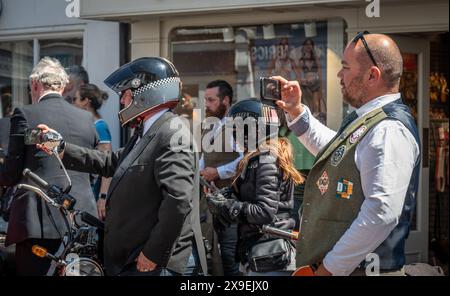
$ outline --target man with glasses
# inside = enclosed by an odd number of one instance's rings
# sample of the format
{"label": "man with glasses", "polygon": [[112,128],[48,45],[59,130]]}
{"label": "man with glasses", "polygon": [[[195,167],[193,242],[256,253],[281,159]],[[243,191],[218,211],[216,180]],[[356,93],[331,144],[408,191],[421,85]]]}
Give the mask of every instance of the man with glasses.
{"label": "man with glasses", "polygon": [[417,128],[407,106],[402,103],[399,88],[403,65],[402,57],[399,48],[392,39],[385,35],[361,32],[346,47],[342,61],[342,68],[337,75],[341,81],[343,99],[356,109],[345,118],[338,132],[329,129],[314,118],[308,108],[301,104],[301,90],[297,82],[278,77],[283,87],[282,99],[276,103],[287,113],[290,129],[295,132],[299,139],[316,158],[305,185],[305,193],[301,220],[300,235],[297,245],[297,267],[311,266],[316,275],[367,275],[366,267],[375,267],[369,271],[385,275],[404,275],[405,255],[404,251],[405,241],[408,236],[419,181],[420,144]]}

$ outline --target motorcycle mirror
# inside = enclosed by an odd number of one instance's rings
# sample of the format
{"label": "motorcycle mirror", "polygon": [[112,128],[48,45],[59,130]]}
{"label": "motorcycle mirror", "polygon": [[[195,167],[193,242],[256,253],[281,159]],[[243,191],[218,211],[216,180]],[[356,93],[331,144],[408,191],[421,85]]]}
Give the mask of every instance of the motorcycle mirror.
{"label": "motorcycle mirror", "polygon": [[63,164],[58,152],[57,147],[55,147],[52,154],[57,160],[60,165],[60,166],[62,169],[68,182],[68,184],[64,190],[62,191],[65,193],[69,193],[70,189],[71,191],[72,184],[70,176],[69,176],[65,167],[64,164]]}

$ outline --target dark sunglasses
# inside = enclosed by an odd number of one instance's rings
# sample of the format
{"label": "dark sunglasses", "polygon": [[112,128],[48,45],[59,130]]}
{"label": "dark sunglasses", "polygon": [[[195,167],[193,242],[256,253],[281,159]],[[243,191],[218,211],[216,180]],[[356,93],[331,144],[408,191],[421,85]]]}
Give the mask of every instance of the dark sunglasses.
{"label": "dark sunglasses", "polygon": [[367,31],[361,31],[363,32],[358,32],[357,35],[353,38],[352,42],[357,43],[360,38],[371,60],[376,67],[378,67],[378,66],[370,49],[364,37],[365,34],[371,34]]}

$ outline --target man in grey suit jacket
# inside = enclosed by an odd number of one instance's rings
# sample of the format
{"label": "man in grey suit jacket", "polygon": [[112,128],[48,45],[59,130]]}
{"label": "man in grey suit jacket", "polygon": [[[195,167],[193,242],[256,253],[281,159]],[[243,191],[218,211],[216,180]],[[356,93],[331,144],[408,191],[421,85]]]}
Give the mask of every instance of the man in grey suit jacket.
{"label": "man in grey suit jacket", "polygon": [[104,261],[108,275],[197,275],[206,270],[204,247],[200,229],[199,212],[197,156],[193,149],[193,144],[189,128],[183,123],[182,119],[171,111],[179,102],[181,86],[178,72],[172,63],[164,59],[155,57],[138,59],[123,66],[106,78],[105,83],[120,95],[122,104],[126,107],[118,114],[122,125],[129,125],[136,128],[135,134],[124,149],[114,153],[82,148],[67,141],[62,161],[72,169],[99,174],[106,177],[113,177],[109,189],[106,206]]}
{"label": "man in grey suit jacket", "polygon": [[[94,148],[97,143],[97,135],[92,123],[92,115],[66,102],[61,95],[68,78],[59,61],[48,57],[42,59],[33,70],[30,77],[32,104],[15,109],[11,119],[8,154],[3,165],[0,166],[0,186],[13,186],[19,183],[28,183],[27,179],[22,177],[23,168],[27,168],[36,173],[50,184],[56,185],[64,188],[68,183],[57,161],[34,146],[25,146],[24,141],[25,129],[34,127],[38,124],[43,123],[58,130],[66,140],[84,147]],[[50,260],[37,257],[31,252],[31,247],[36,244],[46,248],[53,254],[58,248],[67,228],[58,210],[48,205],[32,192],[18,190],[13,197],[6,240],[6,246],[16,243],[16,269],[18,275],[46,275],[50,265]],[[88,174],[72,171],[67,171],[72,180],[71,194],[77,199],[75,208],[96,215],[96,204],[91,188]]]}

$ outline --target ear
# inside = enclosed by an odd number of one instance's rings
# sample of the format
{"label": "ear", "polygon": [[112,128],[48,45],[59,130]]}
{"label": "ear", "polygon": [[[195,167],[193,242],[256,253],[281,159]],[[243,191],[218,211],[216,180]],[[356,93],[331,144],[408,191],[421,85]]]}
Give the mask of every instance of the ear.
{"label": "ear", "polygon": [[90,101],[88,98],[83,98],[81,101],[83,106],[85,107],[89,105]]}
{"label": "ear", "polygon": [[369,83],[372,84],[376,84],[382,79],[381,74],[381,72],[379,68],[375,66],[372,66],[369,71]]}
{"label": "ear", "polygon": [[228,102],[228,107],[232,106],[231,105],[231,100],[229,96],[224,96],[224,99],[223,100]]}
{"label": "ear", "polygon": [[34,92],[37,92],[38,90],[38,82],[36,80],[32,80],[31,83],[31,87]]}

